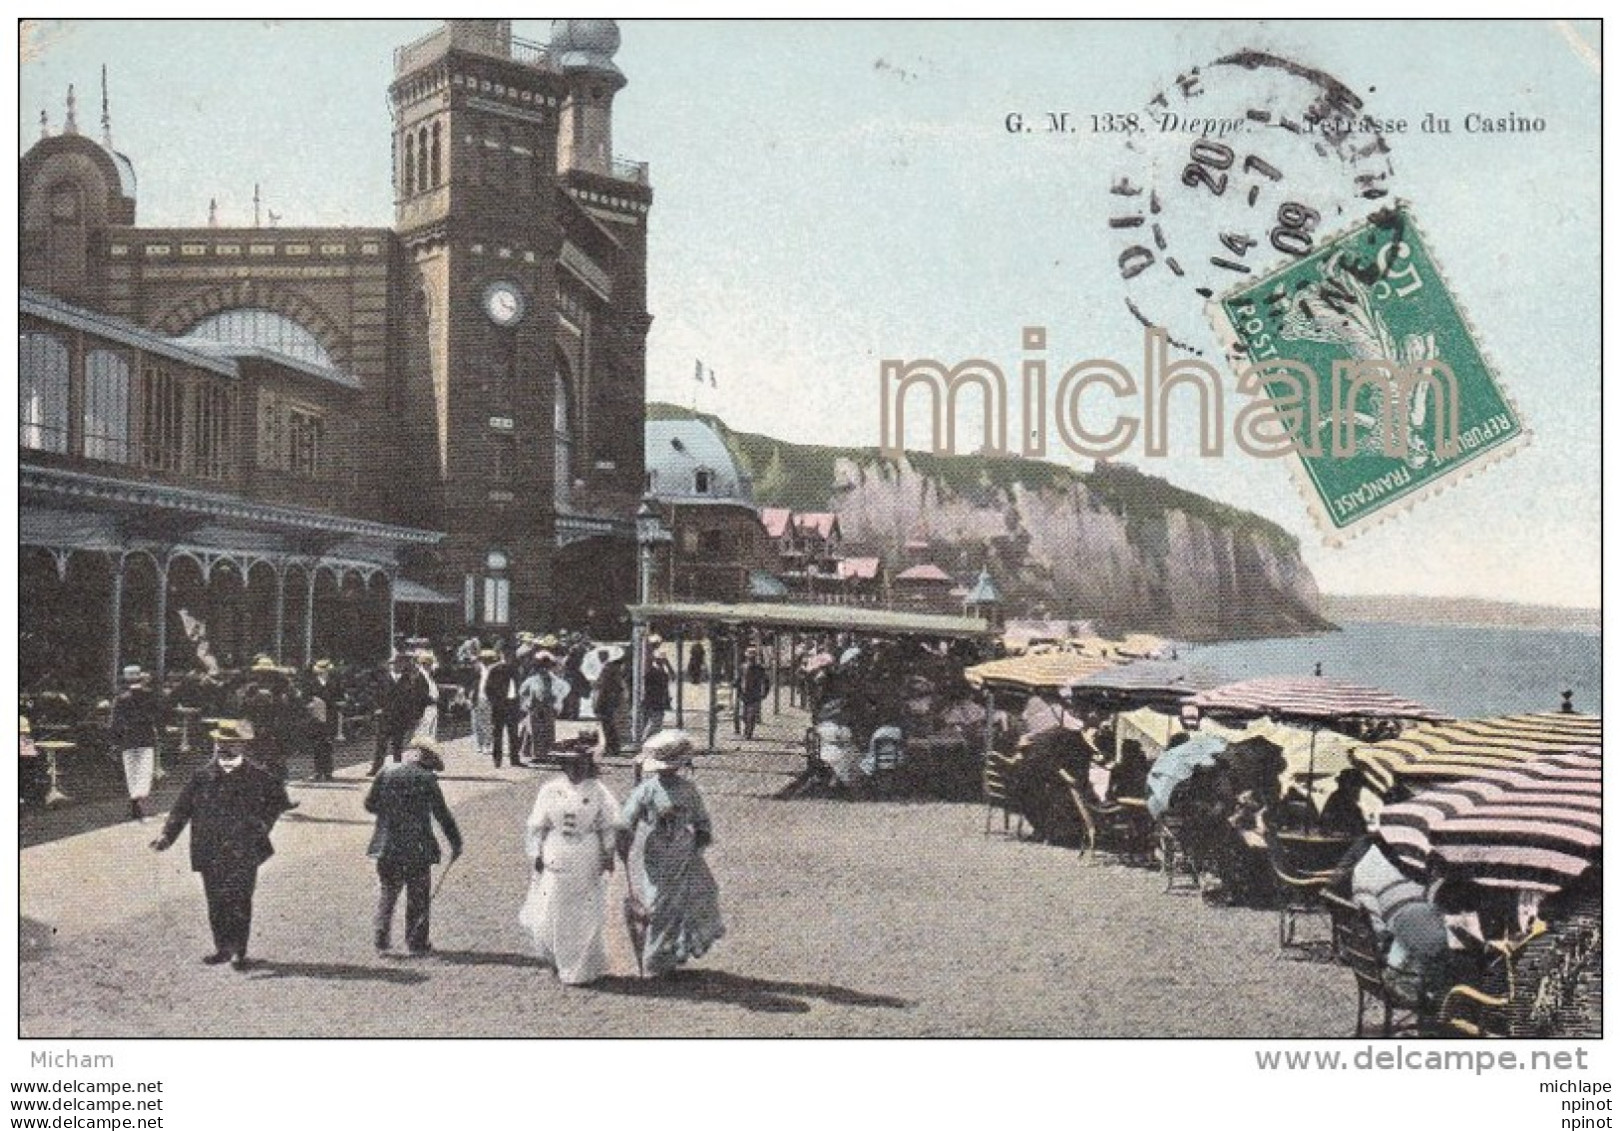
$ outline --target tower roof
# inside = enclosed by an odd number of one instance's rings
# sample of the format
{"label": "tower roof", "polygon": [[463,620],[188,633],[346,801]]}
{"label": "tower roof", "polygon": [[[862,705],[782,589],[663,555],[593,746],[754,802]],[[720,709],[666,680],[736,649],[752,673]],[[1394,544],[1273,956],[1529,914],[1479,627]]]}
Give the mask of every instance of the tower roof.
{"label": "tower roof", "polygon": [[965,605],[977,605],[996,604],[1001,602],[1000,594],[991,579],[987,569],[982,569],[975,584],[965,597]]}
{"label": "tower roof", "polygon": [[616,21],[608,19],[563,19],[552,21],[551,57],[556,65],[565,72],[593,71],[624,77],[612,58],[621,45],[621,36]]}

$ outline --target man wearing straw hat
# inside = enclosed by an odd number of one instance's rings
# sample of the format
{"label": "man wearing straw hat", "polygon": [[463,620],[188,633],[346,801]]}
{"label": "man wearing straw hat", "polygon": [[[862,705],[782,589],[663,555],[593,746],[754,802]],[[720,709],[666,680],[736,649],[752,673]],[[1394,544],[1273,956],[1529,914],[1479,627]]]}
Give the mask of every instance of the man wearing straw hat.
{"label": "man wearing straw hat", "polygon": [[462,853],[462,836],[447,804],[434,770],[444,766],[433,740],[418,737],[405,746],[401,764],[389,766],[375,778],[363,803],[366,810],[376,816],[375,830],[367,852],[376,862],[381,887],[374,922],[374,943],[379,954],[388,953],[395,907],[402,889],[406,896],[406,942],[409,955],[416,956],[430,953],[431,867],[442,859],[432,825],[436,819],[450,844],[450,864]]}
{"label": "man wearing straw hat", "polygon": [[304,690],[307,718],[306,731],[311,750],[313,766],[313,780],[317,782],[329,782],[333,780],[334,749],[339,727],[342,693],[334,674],[334,665],[330,659],[320,658],[311,666],[309,678]]}
{"label": "man wearing straw hat", "polygon": [[243,756],[251,740],[240,723],[222,720],[211,734],[215,744],[215,759],[189,780],[171,810],[161,835],[150,843],[155,851],[167,850],[189,823],[191,867],[201,875],[215,949],[202,962],[212,966],[229,960],[237,970],[245,969],[258,867],[274,853],[269,834],[277,818],[291,806],[285,788],[272,775]]}
{"label": "man wearing straw hat", "polygon": [[130,665],[121,670],[122,689],[112,704],[109,738],[112,749],[120,751],[130,803],[130,820],[141,821],[145,819],[143,804],[150,794],[156,769],[156,751],[164,710],[163,700],[151,687],[151,677],[138,665]]}
{"label": "man wearing straw hat", "polygon": [[390,755],[397,764],[401,759],[403,748],[417,730],[428,707],[436,701],[409,653],[396,653],[391,660],[387,677],[382,685],[380,711],[373,762],[366,776],[375,776]]}

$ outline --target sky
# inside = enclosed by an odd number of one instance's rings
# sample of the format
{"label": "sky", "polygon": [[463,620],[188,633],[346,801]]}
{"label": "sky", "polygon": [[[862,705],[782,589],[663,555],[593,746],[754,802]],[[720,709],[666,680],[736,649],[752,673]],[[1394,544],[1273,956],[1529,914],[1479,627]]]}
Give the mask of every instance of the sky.
{"label": "sky", "polygon": [[[1298,103],[1302,87],[1210,65],[1240,49],[1256,49],[1335,76],[1380,120],[1406,119],[1408,132],[1388,137],[1389,184],[1414,209],[1428,245],[1533,438],[1525,448],[1337,547],[1324,544],[1285,460],[1199,456],[1193,413],[1173,419],[1169,456],[1122,455],[1148,473],[1265,516],[1296,535],[1323,591],[1482,597],[1593,608],[1599,604],[1599,71],[1596,27],[1550,23],[1166,22],[1117,23],[624,21],[618,63],[630,81],[615,102],[616,155],[650,162],[655,197],[650,223],[648,396],[714,411],[734,427],[803,442],[869,446],[878,442],[880,361],[988,358],[1008,373],[1015,403],[1023,327],[1045,326],[1052,374],[1089,357],[1142,369],[1142,329],[1125,307],[1128,296],[1193,348],[1215,349],[1200,299],[1160,270],[1122,281],[1119,178],[1156,184],[1179,204],[1174,232],[1188,242],[1222,228],[1177,179],[1196,134],[1112,134],[1103,116],[1138,113],[1197,66],[1207,82],[1200,105],[1230,111]],[[100,66],[108,66],[113,141],[138,171],[138,224],[204,224],[213,197],[223,224],[251,224],[254,184],[284,226],[392,223],[387,104],[393,49],[435,29],[438,20],[395,21],[43,21],[27,28],[19,78],[19,152],[62,122],[66,88],[75,84],[80,131],[100,135]],[[1331,202],[1348,196],[1340,170],[1301,144],[1283,173]],[[1536,132],[1468,132],[1468,114],[1540,120]],[[517,21],[519,38],[550,39],[548,20]],[[1422,132],[1426,113],[1451,120],[1450,134]],[[694,359],[715,372],[714,387],[693,383]],[[1069,113],[1069,132],[1044,129],[1051,113]],[[1053,441],[1052,458],[1088,467]],[[1021,114],[1030,131],[1009,131],[1009,114]]]}

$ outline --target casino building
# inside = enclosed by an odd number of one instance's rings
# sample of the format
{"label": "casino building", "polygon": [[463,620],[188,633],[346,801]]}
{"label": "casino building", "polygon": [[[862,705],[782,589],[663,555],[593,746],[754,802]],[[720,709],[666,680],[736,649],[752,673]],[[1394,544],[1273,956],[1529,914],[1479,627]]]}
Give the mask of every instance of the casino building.
{"label": "casino building", "polygon": [[203,644],[228,665],[265,650],[292,664],[322,655],[374,663],[396,632],[415,626],[501,635],[520,627],[579,626],[610,635],[635,587],[634,516],[644,479],[646,231],[652,196],[646,166],[616,159],[612,144],[612,102],[627,81],[614,61],[620,33],[612,20],[558,20],[545,46],[513,38],[509,20],[456,20],[395,52],[392,109],[395,215],[392,228],[146,228],[138,225],[135,164],[113,148],[104,104],[100,140],[80,130],[71,97],[64,127],[34,143],[20,159],[19,435],[23,683],[106,684],[124,663],[180,672]]}

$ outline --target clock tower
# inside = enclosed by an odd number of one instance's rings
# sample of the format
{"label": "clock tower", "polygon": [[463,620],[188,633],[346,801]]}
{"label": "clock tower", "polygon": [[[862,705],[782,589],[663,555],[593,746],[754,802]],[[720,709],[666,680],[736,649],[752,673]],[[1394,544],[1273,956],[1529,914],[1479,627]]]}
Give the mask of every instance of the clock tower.
{"label": "clock tower", "polygon": [[641,484],[645,378],[645,228],[651,197],[645,167],[614,160],[611,144],[612,99],[626,81],[613,60],[620,34],[613,20],[554,20],[548,46],[514,38],[510,20],[452,20],[434,34],[398,50],[392,86],[394,187],[400,251],[398,307],[405,315],[395,361],[401,439],[400,519],[447,532],[437,572],[442,590],[462,598],[461,622],[495,637],[520,628],[591,627],[604,634],[632,595],[625,580],[634,576],[633,517]]}

